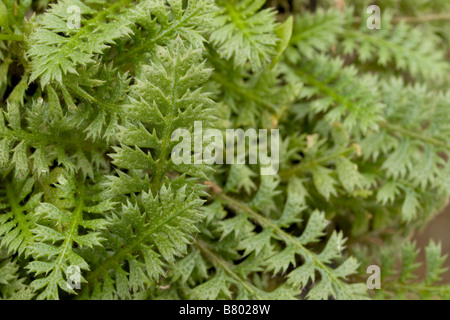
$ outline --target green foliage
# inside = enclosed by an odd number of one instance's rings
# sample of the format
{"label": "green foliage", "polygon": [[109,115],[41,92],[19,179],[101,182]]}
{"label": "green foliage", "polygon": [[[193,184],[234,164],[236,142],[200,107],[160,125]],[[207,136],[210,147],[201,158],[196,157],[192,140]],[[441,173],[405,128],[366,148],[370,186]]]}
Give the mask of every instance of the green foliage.
{"label": "green foliage", "polygon": [[426,34],[419,29],[413,27],[401,22],[394,26],[391,23],[389,13],[385,13],[382,20],[383,28],[376,32],[372,32],[368,33],[365,25],[361,24],[360,30],[343,31],[345,39],[341,44],[343,48],[343,53],[348,54],[356,53],[358,59],[362,62],[374,61],[379,65],[385,67],[393,66],[398,70],[410,73],[413,76],[419,76],[432,79],[444,77],[448,71],[448,66],[444,61],[445,52],[439,49],[439,40],[438,36],[431,34]]}
{"label": "green foliage", "polygon": [[33,178],[23,178],[21,179],[13,179],[12,183],[5,186],[5,192],[2,196],[2,209],[8,209],[7,213],[1,215],[0,226],[0,234],[2,235],[1,244],[10,254],[15,253],[19,255],[29,255],[29,251],[36,241],[33,235],[33,230],[37,220],[33,213],[34,209],[38,206],[43,193],[34,194],[25,204],[22,204],[32,191],[34,182]]}
{"label": "green foliage", "polygon": [[257,71],[270,62],[271,58],[275,53],[276,47],[278,40],[275,30],[276,24],[274,18],[276,12],[268,8],[260,10],[266,1],[262,0],[253,1],[247,0],[225,1],[218,1],[219,11],[214,20],[212,32],[209,38],[212,43],[216,48],[221,57],[228,60],[232,58],[236,67],[242,67],[249,63],[253,71]]}
{"label": "green foliage", "polygon": [[380,255],[381,265],[382,268],[387,267],[382,274],[382,281],[385,286],[385,290],[378,292],[378,298],[387,298],[404,299],[408,297],[419,297],[422,299],[438,299],[449,300],[450,286],[440,284],[442,278],[440,276],[448,270],[443,265],[448,255],[442,255],[441,250],[441,245],[431,241],[425,249],[426,274],[424,279],[417,279],[417,270],[422,264],[417,262],[419,251],[416,247],[415,243],[407,242],[401,249],[401,270],[393,270],[392,268],[398,257],[392,250],[383,250]]}
{"label": "green foliage", "polygon": [[108,223],[105,219],[100,218],[86,219],[84,212],[95,214],[105,214],[114,206],[108,199],[93,206],[87,206],[85,198],[85,186],[76,183],[73,177],[65,177],[61,175],[58,179],[53,196],[58,207],[50,203],[43,203],[32,213],[38,220],[33,230],[35,243],[31,247],[32,255],[36,258],[25,267],[37,277],[29,286],[35,291],[44,289],[37,299],[58,299],[58,287],[70,293],[75,293],[65,280],[64,274],[68,275],[69,269],[77,267],[83,270],[89,270],[89,266],[83,258],[75,252],[77,248],[99,246],[102,239],[98,231],[103,230]]}
{"label": "green foliage", "polygon": [[[131,1],[125,0],[114,3],[100,12],[96,12],[81,1],[67,0],[52,4],[47,12],[41,16],[37,22],[39,26],[32,34],[29,39],[31,64],[32,72],[30,81],[40,79],[41,84],[44,88],[51,80],[63,84],[62,76],[71,73],[77,74],[76,68],[80,65],[85,65],[93,62],[93,56],[102,52],[117,39],[130,35],[132,31],[129,26],[133,21],[130,12],[124,9]],[[82,26],[72,26],[70,22],[71,6],[76,6],[80,11],[80,21],[84,21]],[[95,17],[88,20],[82,18],[87,15]]]}
{"label": "green foliage", "polygon": [[[431,241],[425,250],[426,274],[420,278],[418,249],[408,239],[444,207],[450,194],[449,35],[448,2],[378,0],[382,13],[381,30],[366,28],[368,0],[346,2],[318,1],[315,11],[310,1],[286,1],[215,0],[105,0],[0,1],[0,299],[359,299],[450,298],[448,285],[443,282],[446,267],[440,244]],[[203,151],[212,146],[205,142],[199,147],[194,122],[201,121],[203,130],[254,129],[279,130],[279,171],[270,176],[260,174],[263,163],[214,164],[198,161]],[[381,290],[366,289],[367,267],[375,263],[381,267]],[[194,151],[184,154],[183,162],[174,161],[181,140]],[[247,142],[246,151],[253,149],[252,142]]]}
{"label": "green foliage", "polygon": [[0,299],[17,300],[28,300],[32,299],[34,295],[32,291],[25,283],[26,279],[24,278],[20,278],[18,274],[19,270],[17,263],[13,262],[9,259],[3,260],[0,264]]}

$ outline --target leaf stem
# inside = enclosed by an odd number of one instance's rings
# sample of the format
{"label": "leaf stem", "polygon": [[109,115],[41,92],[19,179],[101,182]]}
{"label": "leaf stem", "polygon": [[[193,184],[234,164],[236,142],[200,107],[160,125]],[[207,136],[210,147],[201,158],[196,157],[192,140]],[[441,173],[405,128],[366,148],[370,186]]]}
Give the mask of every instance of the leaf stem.
{"label": "leaf stem", "polygon": [[0,40],[17,41],[24,41],[23,35],[11,34],[0,34]]}
{"label": "leaf stem", "polygon": [[420,23],[437,21],[446,20],[450,20],[450,13],[442,13],[440,14],[433,14],[423,15],[415,17],[402,16],[394,17],[392,21],[394,23],[404,22],[407,23]]}
{"label": "leaf stem", "polygon": [[27,256],[29,248],[34,240],[33,235],[31,231],[31,227],[28,221],[25,213],[22,206],[20,204],[20,200],[12,185],[8,184],[6,186],[7,197],[9,200],[12,216],[13,214],[13,220],[17,223],[17,227],[21,233],[20,237],[24,238],[23,242],[26,242],[27,246],[25,250],[25,253]]}
{"label": "leaf stem", "polygon": [[354,144],[347,148],[339,150],[323,157],[315,160],[309,160],[303,162],[290,168],[291,169],[281,170],[279,173],[280,178],[283,180],[289,180],[289,178],[303,171],[309,170],[316,166],[324,164],[331,160],[335,159],[342,156],[345,156],[354,152],[359,152],[359,145]]}
{"label": "leaf stem", "polygon": [[239,283],[246,291],[250,293],[258,299],[263,300],[263,297],[257,294],[259,290],[251,284],[244,280],[237,274],[233,271],[231,266],[229,263],[213,252],[207,243],[201,240],[197,239],[197,241],[193,245],[198,248],[205,258],[207,258],[215,267],[219,267],[224,270],[227,274]]}
{"label": "leaf stem", "polygon": [[412,131],[399,126],[395,125],[385,122],[381,122],[380,121],[379,126],[384,128],[390,131],[393,131],[412,138],[420,140],[429,144],[435,145],[435,146],[444,148],[445,149],[450,150],[450,144],[446,143],[443,141],[425,135],[419,132]]}

